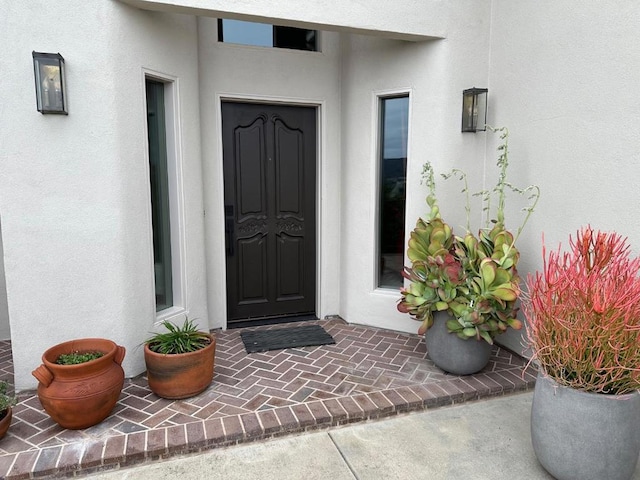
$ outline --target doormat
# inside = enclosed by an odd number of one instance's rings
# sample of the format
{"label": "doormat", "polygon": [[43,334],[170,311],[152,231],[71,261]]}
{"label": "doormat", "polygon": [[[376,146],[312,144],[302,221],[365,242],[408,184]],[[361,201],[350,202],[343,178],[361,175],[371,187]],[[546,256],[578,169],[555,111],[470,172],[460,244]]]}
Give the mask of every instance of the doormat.
{"label": "doormat", "polygon": [[252,353],[307,346],[314,346],[331,344],[335,344],[334,338],[319,325],[308,325],[303,326],[270,330],[252,331],[242,332],[241,337],[246,349],[247,353]]}

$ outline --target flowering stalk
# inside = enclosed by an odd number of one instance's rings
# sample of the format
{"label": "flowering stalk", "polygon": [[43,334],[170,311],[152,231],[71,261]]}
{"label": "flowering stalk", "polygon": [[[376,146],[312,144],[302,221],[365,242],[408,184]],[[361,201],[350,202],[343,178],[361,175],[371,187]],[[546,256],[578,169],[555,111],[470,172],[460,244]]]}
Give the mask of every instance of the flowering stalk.
{"label": "flowering stalk", "polygon": [[528,276],[526,300],[523,305],[528,324],[527,335],[535,357],[545,372],[561,384],[591,392],[611,394],[625,394],[640,388],[640,258],[630,258],[630,249],[625,239],[614,233],[603,233],[586,226],[578,232],[575,240],[570,238],[570,252],[550,251],[548,258],[543,247],[543,271]]}

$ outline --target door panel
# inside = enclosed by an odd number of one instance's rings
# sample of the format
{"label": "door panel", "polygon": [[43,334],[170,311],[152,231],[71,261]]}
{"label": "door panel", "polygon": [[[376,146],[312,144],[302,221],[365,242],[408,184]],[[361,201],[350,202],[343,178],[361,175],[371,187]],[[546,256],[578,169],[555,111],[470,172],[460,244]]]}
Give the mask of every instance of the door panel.
{"label": "door panel", "polygon": [[267,267],[266,235],[258,234],[251,238],[239,240],[238,252],[239,260],[238,265],[243,269],[238,276],[238,304],[241,305],[261,303],[267,303],[268,290]]}
{"label": "door panel", "polygon": [[234,134],[236,157],[235,161],[237,170],[236,181],[236,201],[240,207],[239,211],[240,215],[239,222],[243,223],[255,218],[264,218],[267,213],[267,209],[264,187],[266,183],[265,173],[266,153],[262,147],[265,143],[264,137],[265,133],[265,119],[260,117],[247,127],[238,126]]}
{"label": "door panel", "polygon": [[280,233],[277,238],[277,257],[278,261],[277,296],[278,300],[291,299],[299,299],[304,297],[304,280],[303,276],[304,268],[304,244],[302,238],[290,236],[285,233]]}
{"label": "door panel", "polygon": [[300,186],[304,184],[304,165],[300,165],[298,161],[303,155],[302,149],[303,143],[301,136],[301,132],[291,131],[286,128],[280,121],[277,121],[275,127],[275,147],[277,204],[278,216],[283,217],[288,214],[295,216],[300,221],[303,217],[303,207],[300,203],[301,197],[299,190]]}
{"label": "door panel", "polygon": [[316,108],[224,102],[222,106],[227,254],[226,261],[228,322],[315,313],[316,242],[315,232]]}

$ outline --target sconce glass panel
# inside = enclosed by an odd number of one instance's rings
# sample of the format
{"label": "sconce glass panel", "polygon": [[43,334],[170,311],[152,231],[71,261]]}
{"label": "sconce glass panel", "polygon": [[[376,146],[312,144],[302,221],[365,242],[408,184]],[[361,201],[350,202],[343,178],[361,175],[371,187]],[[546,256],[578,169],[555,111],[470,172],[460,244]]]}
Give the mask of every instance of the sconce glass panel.
{"label": "sconce glass panel", "polygon": [[472,88],[463,91],[462,126],[462,132],[467,132],[486,131],[487,98],[488,89]]}
{"label": "sconce glass panel", "polygon": [[66,105],[64,71],[64,58],[58,53],[43,53],[34,51],[33,56],[36,93],[37,106],[37,110],[43,114],[68,114]]}

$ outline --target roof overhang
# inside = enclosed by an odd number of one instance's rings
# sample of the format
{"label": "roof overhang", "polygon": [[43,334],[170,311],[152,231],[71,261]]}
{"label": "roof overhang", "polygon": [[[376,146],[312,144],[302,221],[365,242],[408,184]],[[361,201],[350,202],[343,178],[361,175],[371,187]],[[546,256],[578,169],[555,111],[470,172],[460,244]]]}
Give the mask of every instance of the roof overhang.
{"label": "roof overhang", "polygon": [[423,41],[444,38],[447,15],[446,9],[447,3],[440,0],[398,0],[362,1],[326,0],[285,1],[246,0],[242,1],[218,0],[119,0],[140,9],[217,18],[226,18],[319,30],[371,35],[406,41]]}

